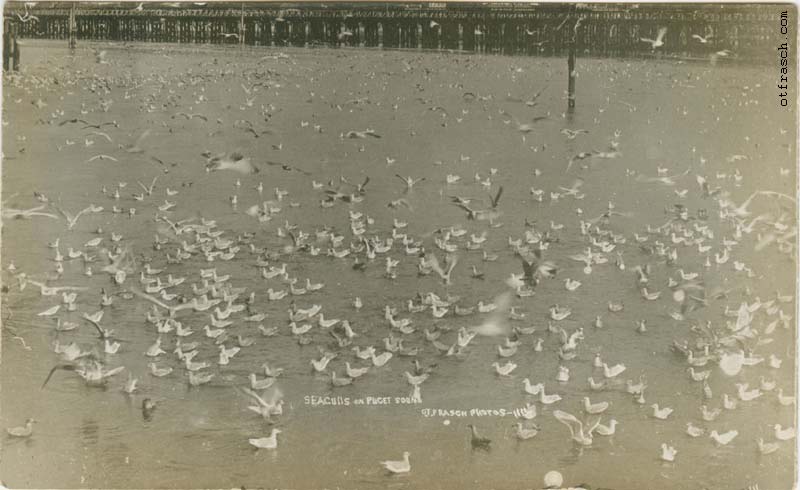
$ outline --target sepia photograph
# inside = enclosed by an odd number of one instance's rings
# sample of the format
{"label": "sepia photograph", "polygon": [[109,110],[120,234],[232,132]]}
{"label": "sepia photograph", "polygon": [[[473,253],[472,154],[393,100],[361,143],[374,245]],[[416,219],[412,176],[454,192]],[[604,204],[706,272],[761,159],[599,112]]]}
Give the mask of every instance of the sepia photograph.
{"label": "sepia photograph", "polygon": [[467,489],[678,490],[790,490],[797,487],[797,5],[789,3],[331,2],[8,1],[4,2],[0,202],[0,488],[455,490]]}

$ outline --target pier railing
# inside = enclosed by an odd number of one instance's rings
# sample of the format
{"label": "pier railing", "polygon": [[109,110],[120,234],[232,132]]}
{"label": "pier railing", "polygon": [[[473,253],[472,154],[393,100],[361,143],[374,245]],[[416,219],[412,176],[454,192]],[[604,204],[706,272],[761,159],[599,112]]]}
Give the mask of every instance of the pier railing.
{"label": "pier railing", "polygon": [[703,58],[723,50],[730,56],[755,61],[776,46],[781,9],[779,5],[641,5],[587,4],[571,9],[555,4],[514,4],[479,8],[473,4],[416,4],[306,5],[289,8],[260,4],[210,4],[202,8],[167,8],[160,4],[147,4],[137,9],[133,4],[111,8],[85,3],[53,3],[28,9],[22,3],[8,2],[5,8],[5,18],[17,21],[20,38],[49,39],[70,39],[70,13],[74,11],[76,40],[237,44],[272,46],[302,46],[317,45],[456,50],[510,54],[564,54],[573,35],[571,27],[579,17],[583,19],[576,40],[585,56],[653,55],[651,46],[639,38],[655,38],[660,27],[667,27],[663,45],[657,52],[668,55]]}

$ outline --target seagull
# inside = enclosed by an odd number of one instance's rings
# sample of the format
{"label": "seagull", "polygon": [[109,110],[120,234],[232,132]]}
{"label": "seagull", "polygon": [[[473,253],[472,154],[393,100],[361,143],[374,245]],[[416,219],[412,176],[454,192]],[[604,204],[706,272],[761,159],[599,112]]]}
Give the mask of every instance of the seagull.
{"label": "seagull", "polygon": [[102,154],[98,154],[86,160],[87,163],[92,162],[96,160],[110,160],[116,162],[120,161],[116,158],[108,155]]}
{"label": "seagull", "polygon": [[94,212],[95,207],[90,206],[80,211],[74,215],[62,209],[57,206],[53,206],[62,214],[62,216],[66,219],[69,231],[76,225],[78,220],[82,215],[90,212]]}
{"label": "seagull", "polygon": [[194,118],[202,119],[204,121],[208,121],[208,119],[205,115],[198,113],[191,113],[179,112],[175,114],[171,117],[174,119],[179,116],[183,117],[188,120],[190,120]]}
{"label": "seagull", "polygon": [[248,395],[252,397],[256,404],[248,406],[248,409],[260,415],[265,419],[269,419],[271,415],[280,415],[282,412],[283,398],[283,394],[280,389],[275,388],[269,401],[267,401],[252,390],[246,387],[241,389]]}
{"label": "seagull", "polygon": [[371,129],[367,129],[363,131],[349,131],[345,134],[342,134],[342,138],[355,139],[363,139],[369,136],[378,139],[382,137],[378,133]]}
{"label": "seagull", "polygon": [[74,364],[61,364],[53,367],[43,383],[41,388],[43,389],[56,370],[72,371],[79,375],[89,385],[101,385],[105,382],[106,378],[113,376],[124,370],[125,366],[119,366],[109,370],[105,370],[102,364],[98,361],[91,358],[79,359],[78,363]]}
{"label": "seagull", "polygon": [[510,376],[512,372],[516,369],[517,366],[518,365],[510,361],[501,366],[498,362],[494,362],[492,365],[499,376]]}
{"label": "seagull", "polygon": [[706,44],[713,36],[714,35],[710,34],[705,37],[703,37],[697,34],[693,34],[691,37],[694,39],[698,40],[701,44]]}
{"label": "seagull", "polygon": [[396,474],[406,473],[410,472],[411,467],[409,460],[410,453],[407,451],[403,453],[403,460],[397,461],[393,461],[389,460],[380,462],[381,466],[382,466],[391,473]]}
{"label": "seagull", "polygon": [[567,137],[567,139],[572,140],[576,138],[579,134],[587,134],[589,130],[582,129],[572,130],[568,128],[564,128],[559,132]]}
{"label": "seagull", "polygon": [[757,445],[760,453],[765,455],[773,453],[779,449],[780,445],[774,442],[772,443],[765,443],[762,437],[757,440]]}
{"label": "seagull", "polygon": [[149,196],[152,195],[154,188],[156,182],[158,177],[154,177],[150,185],[149,186],[145,186],[142,182],[138,181],[137,182],[139,186],[143,189],[145,194]]}
{"label": "seagull", "polygon": [[666,420],[673,411],[673,409],[668,407],[660,408],[658,404],[655,403],[650,406],[653,408],[653,413],[654,417],[662,420]]}
{"label": "seagull", "polygon": [[283,431],[279,430],[281,429],[273,428],[270,436],[266,437],[258,438],[252,438],[248,439],[250,444],[255,447],[259,449],[277,449],[277,435]]}
{"label": "seagull", "polygon": [[9,436],[19,438],[26,438],[31,436],[33,428],[32,427],[34,422],[37,422],[32,418],[27,418],[25,426],[9,428],[5,429]]}
{"label": "seagull", "polygon": [[609,402],[601,402],[593,404],[590,401],[589,397],[584,397],[584,410],[589,414],[599,414],[604,412],[609,406]]}
{"label": "seagull", "polygon": [[775,424],[773,428],[774,428],[774,432],[776,439],[783,441],[792,440],[796,435],[796,431],[794,427],[790,427],[784,428],[779,424]]}
{"label": "seagull", "polygon": [[666,443],[662,443],[661,447],[662,451],[661,455],[661,459],[668,462],[673,462],[678,451],[674,447],[670,446],[669,447]]}
{"label": "seagull", "polygon": [[207,159],[206,172],[212,172],[222,170],[232,170],[244,174],[251,174],[258,173],[260,170],[252,164],[251,159],[237,152],[234,152],[229,154],[223,153],[212,157],[209,153],[204,153]]}
{"label": "seagull", "polygon": [[539,427],[535,424],[533,424],[529,427],[524,426],[522,423],[517,423],[512,426],[516,428],[516,433],[517,437],[521,440],[526,440],[535,437],[539,431]]}
{"label": "seagull", "polygon": [[600,420],[599,418],[589,427],[585,429],[583,423],[571,414],[560,410],[554,410],[553,414],[555,418],[568,427],[572,440],[583,446],[589,446],[593,443],[592,433],[596,428]]}
{"label": "seagull", "polygon": [[667,27],[663,27],[658,30],[657,38],[654,40],[647,38],[640,38],[640,41],[650,43],[651,45],[651,49],[653,50],[664,45],[663,39],[667,32]]}
{"label": "seagull", "polygon": [[732,441],[738,434],[738,431],[735,430],[731,430],[720,435],[715,429],[710,433],[710,437],[719,445],[726,445]]}
{"label": "seagull", "polygon": [[410,177],[403,177],[398,174],[395,174],[396,177],[400,179],[405,183],[407,187],[406,190],[408,191],[412,190],[413,186],[418,183],[423,181],[427,179],[424,177],[417,179],[416,180],[409,176]]}

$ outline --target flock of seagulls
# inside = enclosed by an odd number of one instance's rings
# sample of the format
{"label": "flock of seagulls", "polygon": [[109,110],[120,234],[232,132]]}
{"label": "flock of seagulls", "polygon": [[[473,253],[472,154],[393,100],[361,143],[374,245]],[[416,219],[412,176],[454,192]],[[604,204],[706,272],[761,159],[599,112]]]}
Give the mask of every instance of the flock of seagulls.
{"label": "flock of seagulls", "polygon": [[[259,70],[243,69],[240,61],[201,63],[196,70],[131,74],[122,60],[107,59],[122,74],[80,78],[64,67],[58,77],[85,100],[78,109],[60,109],[62,88],[41,77],[23,74],[7,79],[7,96],[39,99],[34,119],[69,133],[58,151],[85,166],[140,165],[137,183],[107,181],[73,192],[32,192],[38,204],[24,209],[31,191],[7,197],[2,206],[8,234],[24,218],[58,231],[50,244],[32,244],[45,267],[17,268],[12,247],[4,260],[8,298],[23,298],[39,306],[29,316],[51,328],[53,368],[41,386],[64,381],[58,371],[72,373],[89,386],[116,386],[129,397],[139,397],[143,386],[182,382],[196,390],[208,384],[228,385],[250,403],[248,416],[263,420],[269,429],[242,439],[257,451],[280,448],[289,372],[327,380],[330,392],[356,392],[366,376],[401,383],[420,404],[427,390],[446,390],[441,367],[470,357],[497,356],[484,367],[500,380],[509,380],[524,409],[511,426],[519,442],[559,432],[578,448],[605,445],[603,439],[623,436],[627,422],[617,407],[626,402],[641,407],[635,423],[656,427],[686,423],[686,440],[652,441],[653,458],[677,465],[691,439],[708,440],[703,452],[729,444],[764,455],[791,450],[794,391],[778,373],[786,357],[775,337],[792,328],[792,294],[763,298],[746,286],[723,289],[712,278],[725,274],[755,289],[759,270],[747,261],[754,248],[782,256],[794,255],[793,198],[774,191],[758,191],[744,202],[726,176],[716,188],[704,167],[694,165],[682,171],[619,168],[626,146],[621,130],[609,131],[605,152],[580,143],[598,129],[577,128],[536,106],[559,91],[541,89],[524,108],[531,114],[522,124],[507,112],[501,96],[468,92],[461,83],[444,84],[433,71],[404,64],[397,72],[420,81],[417,101],[366,89],[381,78],[374,71],[353,90],[323,85],[325,72],[305,74],[305,95],[316,110],[345,114],[374,104],[394,113],[402,103],[443,130],[469,117],[494,125],[538,156],[551,152],[555,142],[530,144],[544,125],[565,125],[557,130],[574,154],[552,169],[517,176],[499,166],[484,168],[462,153],[455,163],[434,162],[424,175],[415,166],[395,173],[366,168],[360,175],[322,175],[309,160],[282,158],[289,150],[271,120],[283,110],[279,93],[294,81],[295,59],[281,54]],[[632,225],[639,212],[607,201],[598,217],[583,211],[592,196],[608,200],[594,180],[600,165],[650,193],[686,186],[666,208],[663,222]],[[616,348],[602,351],[602,335],[612,330],[663,352],[675,352],[670,368],[685,378],[694,413],[683,413],[644,376],[647,367]],[[374,154],[386,140],[380,128],[333,128],[315,116],[316,122],[298,126],[339,151]],[[310,276],[333,265],[344,281],[379,280],[392,290],[381,305],[349,297],[350,308],[337,307],[338,288]],[[761,436],[745,442],[725,421],[727,412],[766,401],[790,409],[765,411],[772,420],[757,420]],[[190,199],[220,199],[191,193],[227,181],[230,197],[214,206],[247,222],[247,231],[237,231],[221,217],[197,214]],[[145,304],[146,345],[123,366],[120,354],[139,347],[127,340],[132,326],[113,320],[119,308],[131,310]],[[157,141],[191,132],[206,136],[192,141],[218,149],[194,152],[180,161],[160,156]],[[148,127],[133,128],[109,118],[108,111],[116,99],[134,100]],[[491,425],[468,424],[470,448],[487,452],[504,441],[491,439]],[[301,369],[276,364],[272,346],[277,338],[292,339]],[[271,140],[266,150],[224,148],[217,133]],[[411,473],[410,450],[399,459],[375,462],[389,474]],[[425,86],[462,93],[445,111]],[[454,221],[431,231],[416,223],[435,213]],[[322,228],[300,222],[295,208],[326,217]],[[34,438],[32,417],[21,427],[7,428],[9,437]],[[158,400],[145,396],[140,402],[145,420],[157,417]],[[612,297],[602,281],[625,284],[631,296]],[[211,90],[222,90],[230,104],[223,109],[208,100]],[[666,314],[630,319],[628,312],[657,308]],[[79,343],[70,336],[86,329],[96,336],[92,343]],[[660,345],[650,337],[671,328],[676,338]],[[145,227],[149,236],[125,237],[134,221]],[[523,198],[536,221],[513,212]],[[535,367],[545,357],[558,364],[553,373]],[[558,224],[548,209],[574,209]],[[664,45],[665,27],[654,40],[642,38],[656,49]],[[16,137],[37,132],[36,126],[8,132]],[[257,353],[263,364],[245,365],[248,353]],[[401,167],[403,158],[386,156],[387,166]],[[360,320],[368,310],[379,316],[378,323]],[[463,284],[481,296],[454,293]],[[280,188],[290,178],[302,192]],[[550,187],[539,177],[545,172],[558,183]],[[592,290],[602,303],[581,301]],[[541,296],[558,297],[558,303],[542,305]],[[11,324],[20,339],[31,334]],[[478,168],[475,178],[465,177],[467,168]],[[247,375],[225,376],[234,367]],[[589,378],[576,377],[589,364]]]}
{"label": "flock of seagulls", "polygon": [[[640,42],[649,43],[652,52],[656,51],[659,47],[663,49],[666,44],[665,38],[667,34],[668,30],[666,27],[659,27],[655,39],[640,37]],[[708,45],[714,38],[713,32],[710,32],[704,35],[696,34],[691,34],[691,42],[695,42],[704,45]],[[723,49],[722,50],[714,51],[709,58],[714,65],[720,58],[724,58],[734,56],[735,54],[731,49]]]}

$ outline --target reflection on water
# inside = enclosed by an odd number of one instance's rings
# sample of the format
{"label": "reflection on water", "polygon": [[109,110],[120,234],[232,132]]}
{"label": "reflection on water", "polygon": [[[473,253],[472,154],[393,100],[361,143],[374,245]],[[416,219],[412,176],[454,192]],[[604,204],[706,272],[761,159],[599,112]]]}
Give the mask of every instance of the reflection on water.
{"label": "reflection on water", "polygon": [[[37,206],[32,191],[41,192],[72,213],[94,202],[107,210],[81,217],[73,231],[49,218],[5,221],[3,232],[3,302],[13,313],[2,342],[2,424],[10,428],[31,415],[40,421],[28,441],[3,440],[1,468],[4,484],[23,487],[215,487],[252,486],[394,488],[518,488],[538,485],[546,471],[558,468],[569,483],[618,488],[740,488],[757,481],[761,488],[784,488],[793,476],[794,447],[786,442],[775,454],[758,456],[756,439],[773,440],[772,423],[794,426],[793,408],[777,404],[775,390],[705,423],[699,406],[721,407],[723,393],[734,397],[740,379],[756,388],[763,376],[793,396],[795,330],[777,326],[770,344],[741,340],[754,355],[780,357],[781,367],[748,367],[741,378],[727,378],[710,362],[710,401],[670,347],[675,340],[695,339],[692,328],[710,321],[725,328],[724,309],[793,293],[793,255],[753,251],[755,236],[744,234],[727,265],[705,267],[706,255],[670,242],[680,253],[675,266],[643,249],[661,236],[639,245],[634,236],[669,220],[676,202],[690,210],[707,209],[716,253],[737,231],[717,217],[718,201],[703,197],[695,178],[702,174],[741,204],[756,189],[792,194],[794,124],[790,115],[773,107],[770,76],[759,69],[652,61],[579,59],[578,105],[574,114],[566,114],[561,85],[566,68],[561,60],[403,52],[286,50],[287,58],[262,60],[265,50],[143,46],[128,51],[108,46],[110,65],[96,65],[89,47],[78,48],[74,57],[58,44],[27,45],[25,84],[4,86],[3,198],[20,208]],[[20,292],[9,265],[37,280],[55,272],[54,252],[46,245],[60,237],[62,253],[114,232],[141,262],[187,280],[170,291],[190,297],[200,268],[215,267],[236,286],[257,293],[253,311],[266,314],[263,326],[280,328],[271,338],[239,318],[228,329],[228,348],[239,335],[255,339],[226,366],[217,366],[219,347],[202,334],[210,312],[180,312],[179,321],[196,332],[181,342],[200,341],[196,361],[210,361],[215,376],[208,385],[190,388],[184,364],[174,357],[175,332],[161,334],[164,354],[156,362],[175,371],[161,379],[150,375],[145,353],[159,334],[144,319],[152,304],[115,295],[101,322],[122,345],[118,354],[105,354],[97,331],[79,315],[100,310],[100,290],[118,291],[97,261],[89,278],[82,260],[64,260],[61,284],[89,288],[77,294],[76,312],[59,312],[60,319],[80,323],[76,331],[56,332],[53,320],[36,315],[61,300],[43,296],[31,285]],[[350,210],[373,218],[366,235],[391,236],[394,218],[408,222],[407,233],[441,258],[434,230],[457,225],[466,228],[451,286],[417,272],[417,260],[395,242],[392,257],[399,260],[395,279],[387,279],[380,256],[360,273],[345,259],[300,253],[278,256],[293,278],[325,283],[323,291],[266,302],[267,288],[288,289],[279,279],[265,280],[246,249],[230,261],[209,263],[195,256],[181,264],[166,263],[185,237],[154,251],[154,234],[170,235],[169,228],[154,218],[165,198],[177,204],[169,219],[214,218],[227,239],[255,232],[252,245],[280,251],[290,241],[276,230],[289,224],[311,234],[326,227],[351,240]],[[556,279],[541,283],[533,297],[513,299],[519,327],[534,327],[511,359],[519,366],[508,379],[498,377],[491,366],[504,339],[476,337],[462,355],[442,356],[421,333],[441,329],[443,342],[454,343],[459,328],[480,324],[484,316],[409,314],[403,306],[417,292],[460,296],[463,307],[493,300],[510,274],[523,272],[507,241],[525,235],[526,221],[557,239],[544,254],[561,268]],[[329,374],[312,374],[310,359],[320,359],[319,347],[339,350],[329,331],[314,327],[311,345],[302,345],[287,331],[286,312],[292,298],[301,309],[319,303],[326,318],[347,318],[357,334],[353,345],[382,347],[389,332],[383,306],[395,306],[419,331],[405,336],[404,348],[420,348],[419,363],[439,365],[422,387],[421,405],[311,406],[304,396],[408,397],[412,390],[404,376],[413,359],[400,355],[346,387],[332,388]],[[425,417],[420,410],[514,409],[536,401],[521,388],[526,377],[563,397],[556,406],[537,404],[539,435],[527,441],[517,441],[510,417]],[[87,387],[75,373],[59,370],[43,391],[38,388],[57,360],[53,342],[93,352],[110,366],[126,366],[105,388]],[[602,420],[618,419],[617,433],[581,448],[552,414],[556,408],[580,415],[583,397],[612,404]],[[618,213],[606,227],[627,239],[589,274],[571,257],[589,246],[578,222],[607,213],[610,200]],[[241,390],[264,363],[286,369],[278,381],[286,404],[272,425],[248,409],[253,399]],[[669,283],[679,269],[701,273],[705,285],[729,292],[676,322]],[[205,173],[200,153],[238,150],[257,161],[276,161],[311,172],[311,177],[263,164],[260,174]],[[586,379],[603,377],[591,364],[597,352],[608,363],[628,366],[621,378],[647,380],[646,404],[636,404],[622,384],[601,392],[591,391]],[[355,183],[370,177],[362,203],[323,208],[310,180],[339,185],[341,176]],[[473,220],[450,202],[452,195],[487,201],[503,185],[498,228]],[[549,332],[549,306],[571,307],[572,315],[557,324],[569,333],[583,327],[585,337],[572,361],[560,360],[561,335]],[[752,214],[791,228],[797,215],[785,201],[758,198],[751,203]],[[273,197],[275,187],[289,192],[272,221],[260,225],[243,210]],[[80,115],[92,121],[118,121],[120,128],[103,127],[114,142],[73,125],[37,124],[38,119],[58,121]],[[685,432],[686,422],[720,431],[739,430],[733,444],[717,448],[707,436],[692,440]],[[656,302],[642,299],[633,270],[650,263],[649,286],[663,294]],[[397,459],[408,450],[413,470],[408,474],[388,478],[378,462]],[[128,153],[117,147],[136,140],[148,127],[147,151],[169,165],[165,169],[146,154]],[[583,152],[606,151],[612,139],[619,142],[619,157],[580,159],[565,173],[568,161]],[[277,451],[255,450],[247,439],[268,436],[273,426],[281,429]],[[472,423],[492,442],[490,451],[472,451],[467,425]],[[366,365],[345,348],[329,367],[343,377],[344,363]],[[231,125],[243,118],[273,131],[258,138]],[[579,180],[584,199],[549,196]],[[139,202],[137,181],[149,182],[158,175],[155,193]],[[662,441],[679,448],[675,464],[659,460]],[[374,128],[383,138],[343,139],[339,134]],[[666,422],[652,418],[651,402],[675,409]],[[523,140],[515,125],[547,114]],[[394,174],[425,179],[407,194]],[[677,176],[675,186],[637,181],[637,177]],[[759,311],[754,327],[762,337],[773,317]],[[464,243],[487,231],[481,250],[464,251]],[[120,182],[125,182],[119,201],[100,193]],[[555,378],[560,364],[570,367],[570,381],[559,385]],[[129,374],[140,381],[131,396],[121,391]],[[85,162],[90,156],[106,152],[122,161]],[[202,113],[209,121],[171,117],[181,111]],[[754,278],[732,268],[734,259],[754,270]],[[563,288],[566,277],[584,283],[573,293]],[[108,211],[114,206],[138,209],[133,217]],[[412,206],[393,209],[386,204],[402,197]],[[534,106],[518,102],[543,89]],[[623,312],[608,312],[609,301],[624,303]],[[613,265],[619,251],[627,266],[623,272]],[[564,127],[589,131],[567,139]],[[496,262],[483,262],[482,251],[499,255]],[[636,321],[646,319],[647,333],[636,333]],[[472,265],[484,273],[484,280],[471,278]],[[444,184],[448,173],[462,177],[456,184]],[[351,305],[357,295],[366,306],[357,311]],[[39,110],[30,104],[40,98],[49,105]],[[794,302],[778,305],[790,315]],[[491,177],[490,190],[476,182]],[[24,337],[29,350],[9,335]],[[157,408],[142,411],[146,398]],[[544,191],[539,202],[530,187]],[[599,314],[604,328],[592,326]]]}

